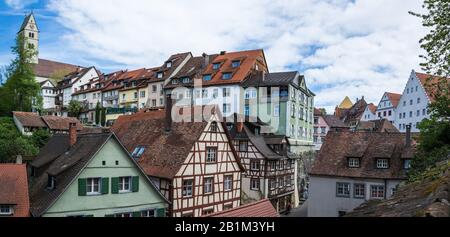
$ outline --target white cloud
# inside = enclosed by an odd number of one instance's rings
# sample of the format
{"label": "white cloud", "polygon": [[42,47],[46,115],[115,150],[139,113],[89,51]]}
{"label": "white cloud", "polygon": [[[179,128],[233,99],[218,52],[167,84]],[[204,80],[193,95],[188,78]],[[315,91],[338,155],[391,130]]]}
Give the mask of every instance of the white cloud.
{"label": "white cloud", "polygon": [[[300,73],[307,75],[307,82],[317,95],[315,105],[331,108],[342,100],[346,94],[354,100],[363,95],[370,102],[377,103],[384,91],[400,92],[412,68],[418,69],[419,40],[424,33],[419,20],[407,13],[411,10],[420,11],[421,1],[387,0],[282,0],[278,1],[260,0],[231,0],[227,1],[179,0],[106,0],[89,1],[85,0],[52,0],[49,4],[49,8],[57,13],[59,22],[70,31],[61,36],[61,42],[85,62],[98,62],[102,68],[108,68],[112,65],[122,64],[131,67],[150,67],[158,65],[171,54],[181,52],[190,51],[198,55],[203,52],[216,53],[222,50],[234,50],[254,48],[264,48],[271,71],[288,70],[308,68]],[[41,29],[43,35],[46,29]]]}
{"label": "white cloud", "polygon": [[16,10],[22,9],[26,6],[37,2],[39,0],[5,0],[5,3],[10,7]]}

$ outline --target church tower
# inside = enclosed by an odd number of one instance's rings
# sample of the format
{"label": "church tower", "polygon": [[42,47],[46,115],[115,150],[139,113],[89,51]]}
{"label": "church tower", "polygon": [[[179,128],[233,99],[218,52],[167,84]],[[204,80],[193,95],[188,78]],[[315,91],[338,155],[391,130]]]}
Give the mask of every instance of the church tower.
{"label": "church tower", "polygon": [[38,64],[39,42],[39,31],[33,13],[30,13],[30,14],[26,16],[18,33],[24,37],[24,41],[25,47],[32,49],[34,49],[36,52],[31,61],[31,63]]}

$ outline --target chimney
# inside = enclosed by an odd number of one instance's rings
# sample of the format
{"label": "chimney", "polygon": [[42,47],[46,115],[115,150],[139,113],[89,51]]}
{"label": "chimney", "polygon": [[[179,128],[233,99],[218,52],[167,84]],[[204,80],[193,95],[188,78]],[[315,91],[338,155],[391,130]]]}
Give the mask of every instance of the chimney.
{"label": "chimney", "polygon": [[167,132],[171,131],[172,119],[172,115],[171,115],[173,103],[173,101],[171,97],[171,94],[167,94],[166,97],[166,106],[165,125],[165,129]]}
{"label": "chimney", "polygon": [[405,143],[406,147],[410,147],[411,145],[411,124],[407,124],[409,125],[406,125],[406,139]]}
{"label": "chimney", "polygon": [[220,55],[225,55],[226,53],[226,51],[222,51],[221,50]]}
{"label": "chimney", "polygon": [[242,116],[238,114],[236,114],[236,130],[239,134],[240,133],[243,131],[244,124],[243,120],[245,119],[243,118],[242,117]]}
{"label": "chimney", "polygon": [[19,155],[21,154],[17,155],[16,160],[16,164],[22,164],[23,160],[21,155]]}
{"label": "chimney", "polygon": [[70,123],[69,126],[69,145],[72,146],[76,144],[77,140],[77,127],[76,123]]}
{"label": "chimney", "polygon": [[210,56],[208,54],[204,53],[202,55],[204,59],[204,67],[208,66],[210,61]]}

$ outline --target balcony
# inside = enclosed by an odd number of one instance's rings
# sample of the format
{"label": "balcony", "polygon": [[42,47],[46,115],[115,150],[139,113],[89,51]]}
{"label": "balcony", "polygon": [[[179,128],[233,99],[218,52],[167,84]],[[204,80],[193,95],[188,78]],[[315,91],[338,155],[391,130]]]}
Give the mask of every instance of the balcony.
{"label": "balcony", "polygon": [[103,100],[108,101],[114,100],[118,100],[119,96],[118,94],[115,95],[105,96],[104,95]]}
{"label": "balcony", "polygon": [[280,187],[273,189],[269,189],[269,193],[268,194],[269,198],[271,198],[286,194],[292,192],[294,192],[294,185],[292,184],[293,185]]}
{"label": "balcony", "polygon": [[106,114],[123,114],[131,112],[132,113],[136,113],[138,110],[138,108],[107,108],[106,110]]}

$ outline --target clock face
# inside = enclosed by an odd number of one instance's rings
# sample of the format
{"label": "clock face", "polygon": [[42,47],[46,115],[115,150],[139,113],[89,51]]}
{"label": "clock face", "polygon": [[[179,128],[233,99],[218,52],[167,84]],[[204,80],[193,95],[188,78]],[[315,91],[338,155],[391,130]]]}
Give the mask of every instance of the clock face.
{"label": "clock face", "polygon": [[30,24],[30,28],[33,29],[35,28],[34,24]]}

